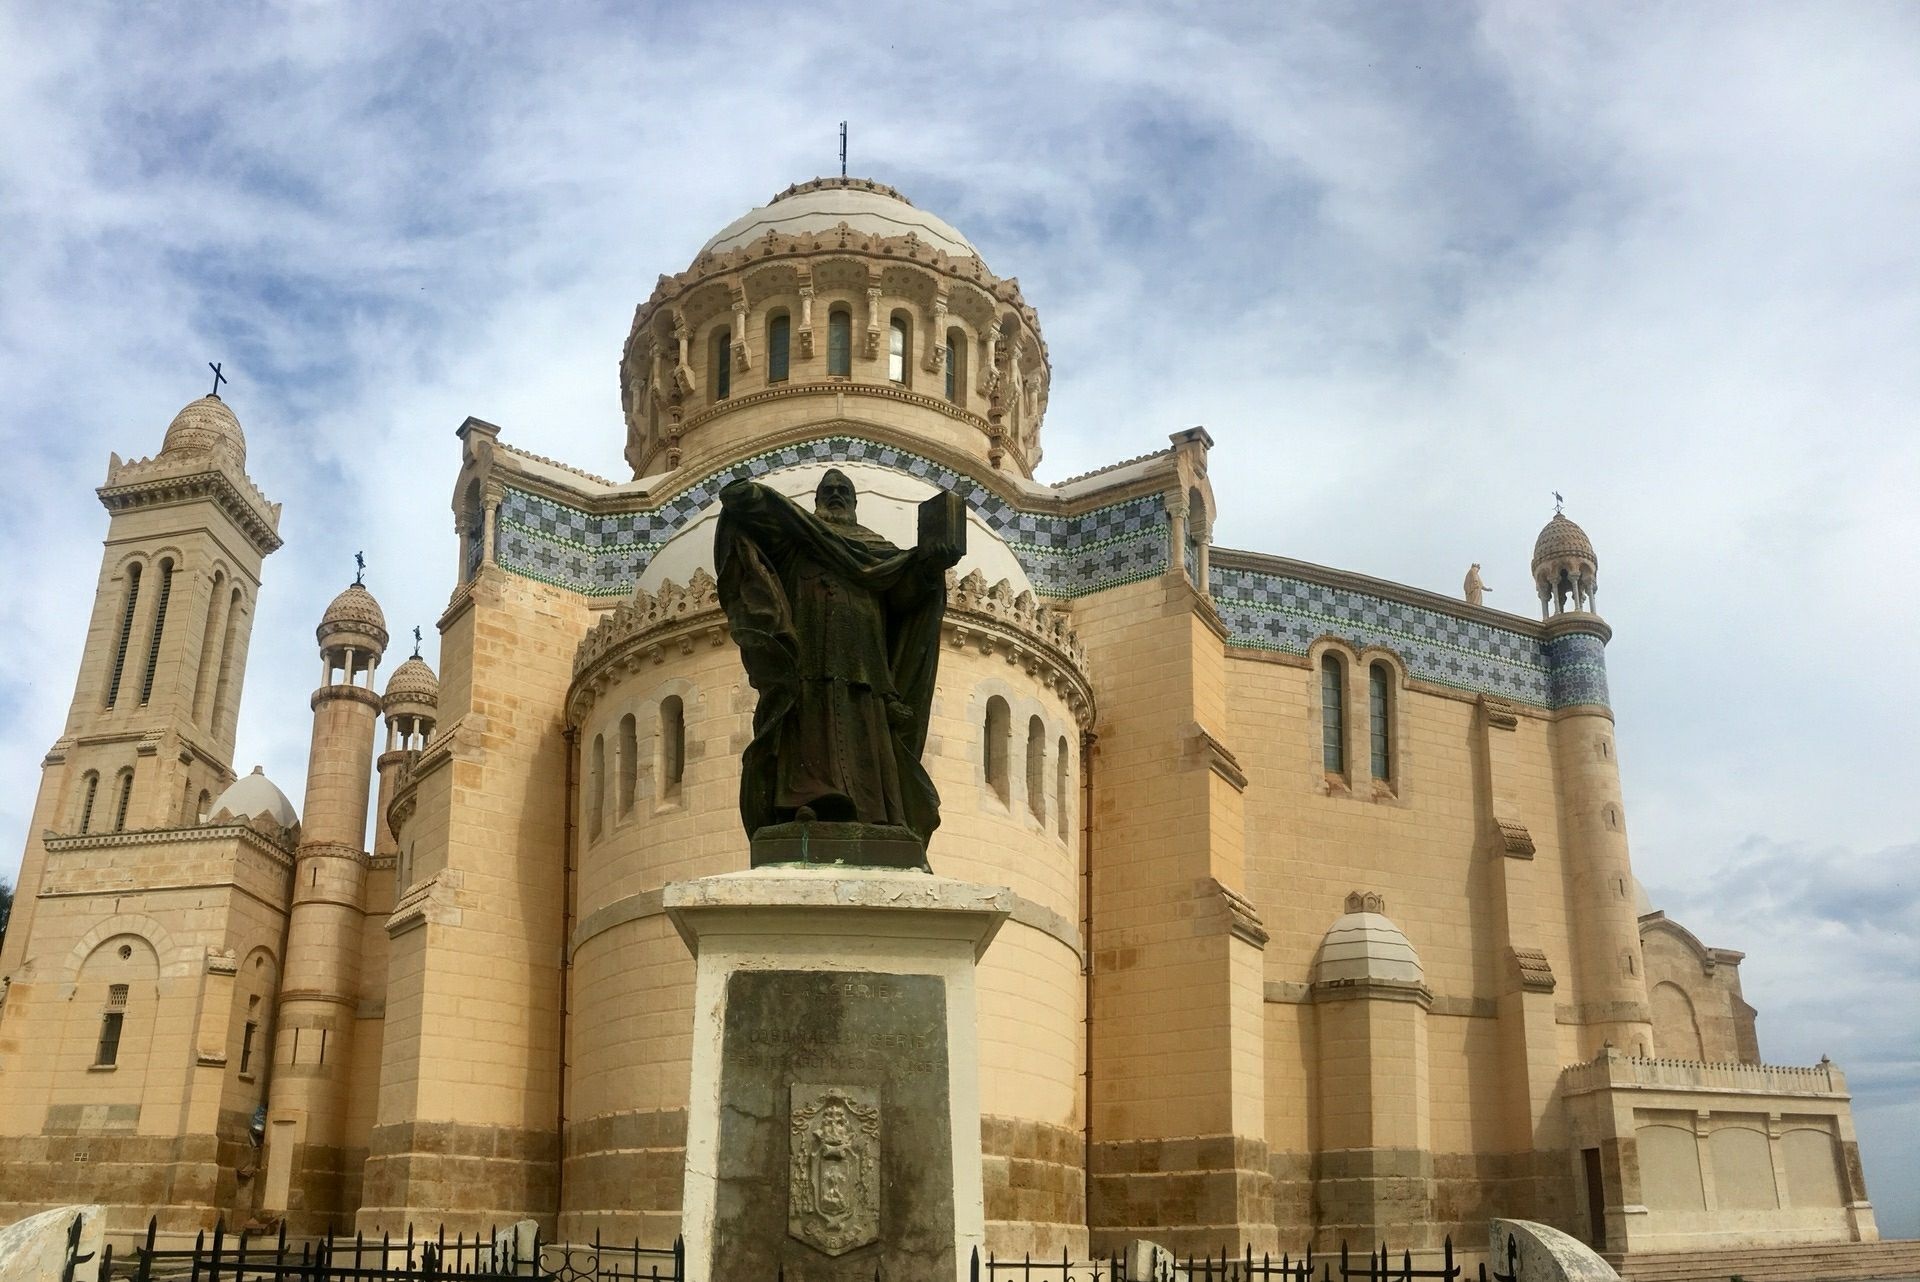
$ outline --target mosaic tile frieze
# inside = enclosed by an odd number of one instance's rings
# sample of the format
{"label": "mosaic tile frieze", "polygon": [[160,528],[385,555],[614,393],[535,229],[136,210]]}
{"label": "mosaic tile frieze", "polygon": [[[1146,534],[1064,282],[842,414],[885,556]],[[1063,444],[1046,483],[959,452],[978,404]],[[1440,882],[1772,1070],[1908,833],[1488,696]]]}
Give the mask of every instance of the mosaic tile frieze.
{"label": "mosaic tile frieze", "polygon": [[896,469],[961,494],[975,514],[1006,542],[1040,595],[1071,597],[1159,575],[1167,566],[1168,518],[1160,495],[1142,496],[1069,517],[1019,510],[971,476],[906,450],[854,437],[838,436],[781,447],[739,462],[700,480],[653,510],[632,513],[594,514],[509,486],[497,514],[496,559],[505,569],[583,594],[604,597],[629,593],[654,554],[695,516],[717,501],[720,490],[735,478],[758,478],[784,469],[816,462],[862,462]]}
{"label": "mosaic tile frieze", "polygon": [[[1596,636],[1566,636],[1549,645],[1536,638],[1494,625],[1355,591],[1271,573],[1213,566],[1210,575],[1210,594],[1236,645],[1305,656],[1314,640],[1330,635],[1360,650],[1375,645],[1397,654],[1415,679],[1546,707],[1606,702],[1604,647]],[[1592,645],[1568,646],[1578,640]]]}

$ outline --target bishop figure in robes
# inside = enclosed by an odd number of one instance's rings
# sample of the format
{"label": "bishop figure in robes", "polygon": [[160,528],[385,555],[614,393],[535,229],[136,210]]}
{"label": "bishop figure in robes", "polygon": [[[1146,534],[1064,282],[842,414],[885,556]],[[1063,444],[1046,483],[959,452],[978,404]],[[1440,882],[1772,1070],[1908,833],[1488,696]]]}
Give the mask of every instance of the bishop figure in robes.
{"label": "bishop figure in robes", "polygon": [[965,505],[958,496],[944,489],[919,507],[919,546],[902,550],[858,522],[855,486],[844,473],[832,468],[818,482],[812,513],[767,486],[741,479],[723,488],[715,551],[720,600],[751,683],[758,694],[753,737],[742,757],[741,802],[743,824],[754,841],[754,862],[906,863],[925,870],[925,845],[939,822],[937,791],[921,761],[929,724],[946,596],[945,573],[965,551]]}

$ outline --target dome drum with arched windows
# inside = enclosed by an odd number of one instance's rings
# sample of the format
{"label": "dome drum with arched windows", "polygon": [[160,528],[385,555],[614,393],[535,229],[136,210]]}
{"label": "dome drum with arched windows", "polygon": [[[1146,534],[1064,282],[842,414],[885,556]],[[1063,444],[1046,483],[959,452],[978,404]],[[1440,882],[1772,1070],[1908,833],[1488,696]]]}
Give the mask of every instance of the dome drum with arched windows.
{"label": "dome drum with arched windows", "polygon": [[1597,555],[1590,539],[1580,526],[1557,511],[1537,537],[1532,559],[1532,574],[1541,604],[1542,618],[1571,611],[1592,612],[1597,588]]}
{"label": "dome drum with arched windows", "polygon": [[961,233],[883,184],[856,178],[826,178],[795,185],[735,221],[706,243],[687,271],[661,279],[651,298],[638,309],[621,364],[622,397],[628,424],[627,458],[637,478],[708,459],[828,415],[883,433],[907,424],[916,436],[1030,477],[1041,456],[1040,427],[1046,404],[1051,365],[1036,317],[1013,280],[995,277]]}

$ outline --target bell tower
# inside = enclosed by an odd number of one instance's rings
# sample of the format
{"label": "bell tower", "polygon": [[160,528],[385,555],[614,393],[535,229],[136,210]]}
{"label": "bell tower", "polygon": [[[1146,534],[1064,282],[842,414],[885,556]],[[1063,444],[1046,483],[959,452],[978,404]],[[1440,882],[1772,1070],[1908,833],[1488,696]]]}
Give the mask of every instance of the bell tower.
{"label": "bell tower", "polygon": [[245,440],[238,420],[221,398],[211,394],[185,405],[168,427],[158,455],[125,461],[113,453],[98,497],[111,516],[88,631],[65,729],[45,758],[0,975],[13,975],[30,954],[34,904],[44,871],[43,835],[166,829],[196,824],[205,805],[232,781],[233,739],[262,561],[279,546],[280,505],[268,501],[245,472]]}

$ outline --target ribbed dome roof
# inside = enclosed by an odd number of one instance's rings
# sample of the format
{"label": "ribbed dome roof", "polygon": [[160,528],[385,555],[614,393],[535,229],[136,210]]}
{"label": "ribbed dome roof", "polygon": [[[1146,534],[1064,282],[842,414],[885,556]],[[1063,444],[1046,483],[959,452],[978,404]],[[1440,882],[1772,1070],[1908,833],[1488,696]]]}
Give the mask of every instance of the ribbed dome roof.
{"label": "ribbed dome roof", "polygon": [[437,705],[438,684],[437,677],[428,664],[418,656],[411,656],[394,671],[388,683],[383,702],[390,707],[405,702]]}
{"label": "ribbed dome roof", "polygon": [[1315,962],[1315,983],[1363,980],[1384,980],[1411,983],[1423,982],[1424,972],[1421,960],[1405,934],[1383,912],[1350,912],[1335,920],[1323,939]]}
{"label": "ribbed dome roof", "polygon": [[1533,554],[1534,563],[1564,558],[1583,559],[1597,566],[1597,556],[1591,541],[1581,527],[1557,511],[1538,536]]}
{"label": "ribbed dome roof", "polygon": [[382,648],[386,644],[387,636],[384,614],[374,597],[363,585],[355,583],[340,593],[327,608],[317,631],[324,645],[327,635],[342,632],[366,634],[375,637]]}
{"label": "ribbed dome roof", "polygon": [[256,765],[251,773],[235,781],[212,802],[207,816],[209,820],[224,813],[238,819],[266,816],[282,828],[292,828],[298,821],[297,813],[285,794],[264,775],[261,767]]}
{"label": "ribbed dome roof", "polygon": [[163,439],[162,453],[196,450],[211,450],[227,455],[237,464],[244,465],[246,445],[241,427],[235,415],[217,395],[208,395],[190,402],[172,420]]}
{"label": "ribbed dome roof", "polygon": [[773,231],[789,234],[829,231],[844,222],[857,231],[884,236],[917,235],[920,240],[954,257],[978,257],[978,250],[949,223],[930,213],[916,208],[895,189],[870,180],[854,178],[822,178],[793,186],[729,224],[703,246],[702,252],[717,252],[741,247]]}

